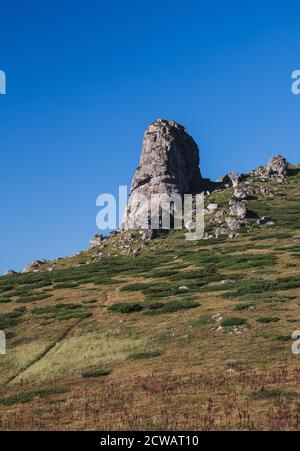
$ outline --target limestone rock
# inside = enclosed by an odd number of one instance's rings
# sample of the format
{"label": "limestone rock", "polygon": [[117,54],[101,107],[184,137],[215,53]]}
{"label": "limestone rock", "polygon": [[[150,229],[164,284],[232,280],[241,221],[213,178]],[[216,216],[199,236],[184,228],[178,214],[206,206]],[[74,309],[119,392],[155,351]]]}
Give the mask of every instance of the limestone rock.
{"label": "limestone rock", "polygon": [[232,216],[236,216],[236,217],[244,219],[247,215],[247,209],[246,205],[242,202],[233,200],[233,201],[230,202],[230,207],[229,214]]}
{"label": "limestone rock", "polygon": [[[202,179],[199,167],[199,152],[197,144],[187,132],[185,128],[175,122],[161,119],[158,119],[148,127],[144,135],[142,153],[139,166],[136,171],[131,188],[127,212],[123,219],[122,228],[127,229],[142,228],[142,220],[149,217],[147,201],[141,201],[140,195],[144,195],[147,200],[151,200],[151,195],[156,194],[170,196],[174,194],[193,194],[201,191],[201,185]],[[154,200],[154,208],[158,206]]]}
{"label": "limestone rock", "polygon": [[257,224],[262,225],[274,225],[274,220],[273,222],[271,218],[266,216],[263,216],[257,220]]}
{"label": "limestone rock", "polygon": [[226,223],[230,231],[236,231],[240,229],[242,225],[242,223],[236,219],[231,217],[227,217],[229,218],[225,218]]}
{"label": "limestone rock", "polygon": [[47,260],[35,260],[31,262],[23,269],[22,273],[33,272],[38,272],[40,268],[40,266],[48,262]]}
{"label": "limestone rock", "polygon": [[221,235],[228,235],[230,234],[230,230],[227,227],[223,226],[219,226],[221,227],[217,227],[215,231],[215,235],[217,238]]}
{"label": "limestone rock", "polygon": [[278,156],[273,156],[268,163],[267,167],[268,175],[277,175],[285,177],[287,175],[288,169],[288,163],[286,159],[280,155],[276,155]]}
{"label": "limestone rock", "polygon": [[210,212],[214,211],[218,208],[218,204],[214,203],[210,203],[206,208],[208,212]]}

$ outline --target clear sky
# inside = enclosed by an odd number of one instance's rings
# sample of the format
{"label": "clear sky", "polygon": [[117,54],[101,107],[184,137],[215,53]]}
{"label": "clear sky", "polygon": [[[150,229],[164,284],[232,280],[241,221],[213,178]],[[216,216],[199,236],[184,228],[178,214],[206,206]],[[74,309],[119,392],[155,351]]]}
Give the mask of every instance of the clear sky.
{"label": "clear sky", "polygon": [[265,163],[272,154],[282,153],[292,162],[299,162],[300,126],[300,97],[291,94],[291,72],[300,68],[300,4],[295,1],[270,1],[132,0],[98,1],[84,0],[0,0],[0,68],[7,74],[7,95],[0,95],[0,175],[1,203],[0,274],[9,268],[21,269],[29,260],[69,255],[88,247],[90,236],[96,232],[96,197],[101,193],[115,193],[120,185],[129,185],[140,156],[143,132],[150,122],[160,117],[177,121],[185,125],[200,147],[201,171],[204,176],[216,178],[231,170],[246,171]]}

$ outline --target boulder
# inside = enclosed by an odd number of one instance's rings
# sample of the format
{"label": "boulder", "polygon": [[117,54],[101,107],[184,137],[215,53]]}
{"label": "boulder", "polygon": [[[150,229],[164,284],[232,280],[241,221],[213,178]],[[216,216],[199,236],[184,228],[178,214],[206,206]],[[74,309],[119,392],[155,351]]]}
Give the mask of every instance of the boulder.
{"label": "boulder", "polygon": [[230,208],[229,213],[231,216],[235,216],[239,218],[244,219],[247,215],[247,210],[246,206],[243,202],[232,200],[230,202]]}
{"label": "boulder", "polygon": [[234,172],[229,173],[228,176],[230,180],[233,187],[236,187],[238,184],[240,180],[240,177],[238,173],[234,171]]}
{"label": "boulder", "polygon": [[226,223],[230,231],[235,231],[239,230],[242,226],[242,223],[236,219],[231,217],[226,217],[228,218],[225,218]]}
{"label": "boulder", "polygon": [[48,262],[48,260],[35,260],[31,262],[22,270],[22,273],[34,272],[38,272],[40,268],[40,266]]}
{"label": "boulder", "polygon": [[93,248],[101,245],[105,238],[103,234],[94,234],[90,241],[90,248]]}
{"label": "boulder", "polygon": [[269,217],[265,216],[263,216],[257,220],[257,224],[262,225],[274,225],[274,221]]}
{"label": "boulder", "polygon": [[249,188],[243,187],[239,187],[234,190],[234,197],[239,200],[245,200],[250,198],[251,196],[251,190],[250,192]]}

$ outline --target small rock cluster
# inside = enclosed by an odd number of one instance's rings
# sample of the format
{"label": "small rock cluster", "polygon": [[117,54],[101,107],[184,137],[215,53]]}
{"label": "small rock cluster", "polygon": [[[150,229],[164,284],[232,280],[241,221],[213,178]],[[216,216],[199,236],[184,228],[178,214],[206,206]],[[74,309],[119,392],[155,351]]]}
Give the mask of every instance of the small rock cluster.
{"label": "small rock cluster", "polygon": [[268,163],[267,167],[261,167],[254,171],[252,171],[252,174],[259,179],[263,181],[270,180],[274,180],[278,183],[286,183],[286,178],[288,174],[288,167],[289,165],[286,159],[280,155],[276,155],[271,158]]}
{"label": "small rock cluster", "polygon": [[[218,180],[219,183],[234,187],[233,196],[229,201],[229,205],[227,209],[224,208],[215,203],[209,203],[203,213],[210,216],[207,223],[215,225],[214,233],[205,234],[204,239],[210,239],[214,237],[225,236],[232,238],[237,235],[239,230],[245,226],[249,232],[249,219],[255,219],[252,212],[247,209],[247,200],[255,199],[263,197],[274,197],[274,190],[261,183],[269,180],[273,180],[279,183],[286,183],[286,177],[288,174],[288,164],[285,158],[281,156],[273,156],[270,160],[267,166],[254,171],[247,175],[240,176],[236,173],[232,173],[225,176]],[[263,216],[256,219],[256,224],[261,226],[265,225],[269,226],[274,225],[274,221],[269,216]]]}

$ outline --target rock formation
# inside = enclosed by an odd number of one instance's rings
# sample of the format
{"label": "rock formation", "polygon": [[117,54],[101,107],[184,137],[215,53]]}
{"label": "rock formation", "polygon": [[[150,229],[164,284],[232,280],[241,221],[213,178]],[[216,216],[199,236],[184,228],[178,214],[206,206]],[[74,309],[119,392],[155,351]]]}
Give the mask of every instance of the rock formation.
{"label": "rock formation", "polygon": [[48,263],[48,260],[43,259],[41,260],[35,260],[31,262],[27,265],[26,266],[22,271],[22,273],[33,272],[38,272],[42,264]]}
{"label": "rock formation", "polygon": [[193,194],[201,190],[202,179],[199,167],[199,152],[197,144],[187,132],[185,128],[175,122],[161,119],[158,119],[148,127],[144,135],[141,159],[140,164],[137,169],[131,187],[127,215],[123,220],[123,229],[139,228],[140,219],[145,217],[148,210],[147,202],[141,201],[141,195],[150,200],[152,194],[157,194],[170,196],[176,194]]}
{"label": "rock formation", "polygon": [[17,274],[17,272],[11,269],[9,270],[8,270],[3,274],[6,276],[11,276]]}
{"label": "rock formation", "polygon": [[90,241],[90,248],[93,248],[98,246],[102,244],[106,237],[105,238],[103,234],[97,234],[93,235]]}
{"label": "rock formation", "polygon": [[276,155],[278,156],[273,156],[268,163],[267,168],[268,175],[272,176],[273,175],[283,176],[283,177],[287,176],[288,168],[288,163],[286,159],[280,155]]}

